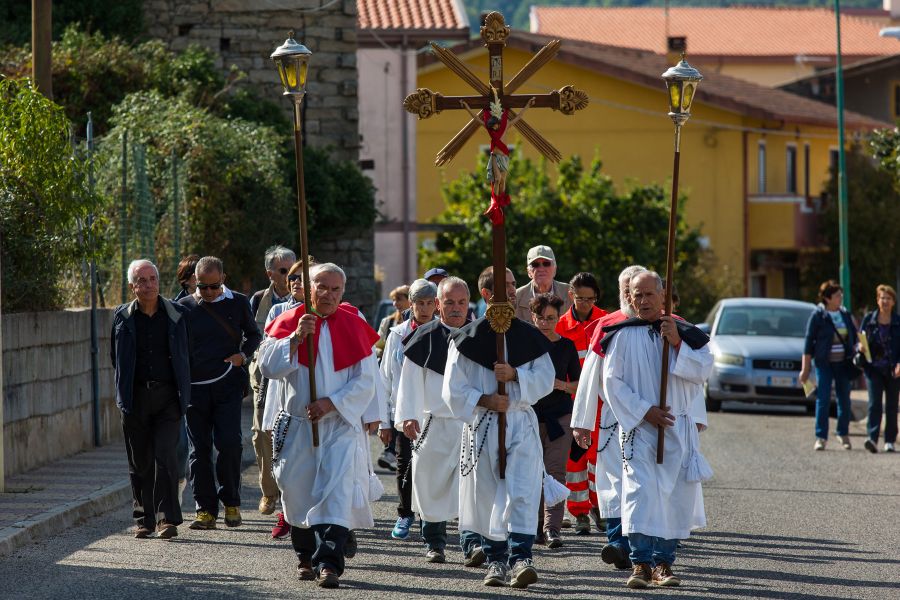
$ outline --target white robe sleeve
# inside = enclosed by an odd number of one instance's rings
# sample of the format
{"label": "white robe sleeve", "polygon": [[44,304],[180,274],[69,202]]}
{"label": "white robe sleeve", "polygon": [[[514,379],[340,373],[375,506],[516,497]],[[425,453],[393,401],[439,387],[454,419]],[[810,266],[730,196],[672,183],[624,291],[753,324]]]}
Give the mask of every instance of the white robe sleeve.
{"label": "white robe sleeve", "polygon": [[283,379],[300,367],[296,354],[292,360],[290,349],[290,337],[280,339],[267,338],[263,341],[258,350],[257,360],[260,370],[264,377],[271,379]]}
{"label": "white robe sleeve", "polygon": [[615,335],[610,344],[602,365],[603,381],[603,396],[607,404],[613,412],[623,431],[630,431],[636,428],[642,421],[648,410],[656,404],[656,400],[643,398],[621,377],[624,372],[625,355],[624,348],[619,348],[620,335]]}
{"label": "white robe sleeve", "polygon": [[378,374],[378,368],[374,353],[347,368],[349,372],[349,379],[340,389],[328,395],[339,414],[351,425],[361,423],[363,415],[373,402]]}
{"label": "white robe sleeve", "polygon": [[671,363],[670,373],[693,384],[701,385],[707,381],[713,366],[713,357],[707,345],[695,350],[686,343],[682,343],[676,352],[670,353]]}
{"label": "white robe sleeve", "polygon": [[602,357],[592,350],[588,350],[587,356],[584,363],[575,396],[570,427],[593,430],[596,424],[598,400],[601,394]]}
{"label": "white robe sleeve", "polygon": [[424,409],[424,402],[426,391],[425,381],[426,377],[426,370],[406,358],[403,362],[395,403],[394,425],[398,430],[402,430],[403,422],[410,419],[421,420]]}
{"label": "white robe sleeve", "polygon": [[282,409],[281,400],[282,386],[285,385],[283,381],[276,379],[268,379],[263,416],[261,426],[264,431],[271,431],[274,427],[274,425],[278,411]]}
{"label": "white robe sleeve", "polygon": [[477,369],[484,368],[460,354],[456,347],[455,342],[450,340],[442,392],[442,398],[455,418],[466,421],[470,420],[474,415],[477,404],[484,392],[472,386],[470,382],[479,380]]}
{"label": "white robe sleeve", "polygon": [[[526,405],[533,405],[541,399],[552,392],[555,379],[555,370],[549,353],[545,353],[536,359],[516,368],[518,381],[507,384],[508,392],[510,387],[517,385],[519,389],[515,401],[519,406]],[[510,401],[513,402],[513,395],[510,395]]]}

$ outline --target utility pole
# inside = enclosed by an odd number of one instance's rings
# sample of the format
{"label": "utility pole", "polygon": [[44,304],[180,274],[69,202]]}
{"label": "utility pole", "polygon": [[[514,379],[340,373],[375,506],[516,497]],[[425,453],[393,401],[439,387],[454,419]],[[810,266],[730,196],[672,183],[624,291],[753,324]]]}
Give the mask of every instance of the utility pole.
{"label": "utility pole", "polygon": [[[5,397],[3,385],[2,350],[2,305],[0,305],[0,493],[5,492],[4,447],[4,423],[3,398]],[[2,297],[2,289],[0,290],[0,297]],[[3,286],[0,283],[0,289]],[[3,267],[0,267],[1,272]],[[3,277],[0,277],[1,282]]]}
{"label": "utility pole", "polygon": [[53,99],[52,84],[51,51],[52,27],[52,0],[32,0],[32,51],[33,55],[32,76],[33,83],[39,91],[49,99]]}
{"label": "utility pole", "polygon": [[847,310],[851,311],[851,274],[849,260],[848,218],[848,188],[845,157],[844,104],[844,93],[841,44],[840,0],[835,0],[836,36],[836,70],[835,77],[836,85],[837,123],[839,139],[838,158],[838,194],[839,228],[840,284],[844,291],[844,305]]}

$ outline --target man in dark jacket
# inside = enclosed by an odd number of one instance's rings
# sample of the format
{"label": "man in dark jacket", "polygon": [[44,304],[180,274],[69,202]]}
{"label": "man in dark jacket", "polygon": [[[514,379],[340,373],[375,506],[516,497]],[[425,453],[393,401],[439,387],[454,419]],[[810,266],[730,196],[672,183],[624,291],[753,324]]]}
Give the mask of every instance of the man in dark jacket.
{"label": "man in dark jacket", "polygon": [[[241,404],[249,386],[246,364],[261,342],[261,334],[252,315],[247,297],[224,287],[225,276],[222,260],[208,256],[200,259],[196,266],[197,286],[196,293],[178,302],[189,309],[187,318],[191,333],[191,400],[187,408],[187,429],[191,444],[190,475],[197,513],[189,528],[202,530],[215,528],[220,501],[225,508],[225,524],[231,528],[241,525],[240,502],[242,437],[241,432]],[[213,442],[218,453],[214,470],[212,454]]]}
{"label": "man in dark jacket", "polygon": [[133,515],[136,520],[135,538],[148,538],[155,528],[159,538],[167,539],[177,535],[177,526],[183,522],[178,497],[178,467],[176,450],[182,418],[190,398],[190,369],[186,309],[173,303],[159,295],[159,275],[156,266],[148,260],[136,260],[128,267],[128,281],[136,299],[118,307],[114,314],[111,337],[111,358],[115,368],[116,402],[121,411],[134,504]]}

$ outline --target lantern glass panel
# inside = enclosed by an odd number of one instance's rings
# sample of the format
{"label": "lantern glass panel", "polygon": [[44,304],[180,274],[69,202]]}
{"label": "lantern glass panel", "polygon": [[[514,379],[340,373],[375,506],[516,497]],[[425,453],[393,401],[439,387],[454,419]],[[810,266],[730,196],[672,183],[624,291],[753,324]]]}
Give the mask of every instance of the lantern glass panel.
{"label": "lantern glass panel", "polygon": [[682,103],[681,107],[683,112],[690,113],[693,98],[696,85],[690,82],[684,83],[684,90],[682,99]]}
{"label": "lantern glass panel", "polygon": [[668,82],[670,101],[670,112],[680,112],[681,100],[681,87],[682,83],[678,81]]}

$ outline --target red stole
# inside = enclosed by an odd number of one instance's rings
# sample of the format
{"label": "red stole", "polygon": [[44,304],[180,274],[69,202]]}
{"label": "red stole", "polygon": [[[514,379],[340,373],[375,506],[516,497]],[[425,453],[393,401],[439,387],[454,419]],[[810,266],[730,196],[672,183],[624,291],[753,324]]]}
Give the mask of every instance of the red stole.
{"label": "red stole", "polygon": [[503,110],[500,122],[499,127],[496,131],[487,126],[488,121],[492,116],[489,110],[482,110],[482,118],[491,140],[490,151],[500,150],[504,154],[508,156],[510,153],[509,149],[501,139],[504,134],[508,123],[508,112]]}
{"label": "red stole", "polygon": [[[379,339],[378,335],[359,315],[358,309],[347,303],[341,303],[337,311],[325,318],[318,318],[313,339],[314,348],[318,347],[319,336],[323,322],[328,321],[333,349],[334,370],[339,371],[355,364],[372,354],[372,347]],[[288,337],[296,331],[300,319],[305,313],[304,304],[300,305],[281,314],[266,327],[266,334],[277,339]],[[299,364],[309,367],[308,351],[305,336],[298,348]]]}

